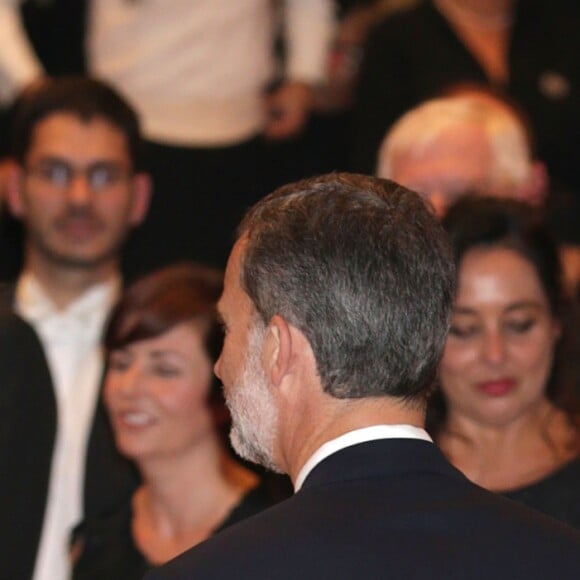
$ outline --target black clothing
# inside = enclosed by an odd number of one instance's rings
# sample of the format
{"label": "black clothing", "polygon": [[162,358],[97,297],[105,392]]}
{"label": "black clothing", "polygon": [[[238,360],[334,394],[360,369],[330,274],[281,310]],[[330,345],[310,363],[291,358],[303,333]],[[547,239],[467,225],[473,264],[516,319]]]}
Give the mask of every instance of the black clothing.
{"label": "black clothing", "polygon": [[318,580],[322,579],[345,580],[392,578],[398,580],[544,580],[548,578],[576,580],[580,569],[580,534],[567,526],[474,485],[448,463],[436,446],[426,441],[407,439],[386,439],[355,445],[332,454],[313,469],[300,491],[291,498],[219,534],[148,574],[147,580],[228,580],[235,579]]}
{"label": "black clothing", "polygon": [[[74,567],[73,580],[140,580],[152,566],[134,543],[131,528],[133,512],[128,503],[124,509],[109,517],[86,522],[79,527],[76,535],[82,546],[82,552]],[[272,502],[261,486],[246,494],[241,501],[230,513],[225,521],[216,529],[216,533],[271,506]]]}
{"label": "black clothing", "polygon": [[[379,146],[390,126],[404,113],[424,100],[436,96],[452,85],[464,82],[491,84],[482,67],[461,41],[451,26],[430,1],[424,1],[414,8],[391,16],[378,25],[370,36],[361,68],[355,119],[355,170],[374,173]],[[575,194],[577,216],[580,195],[580,46],[578,10],[556,8],[542,0],[525,0],[518,3],[511,33],[508,58],[509,78],[507,86],[501,88],[522,107],[529,117],[537,143],[538,158],[547,164],[551,178]]]}
{"label": "black clothing", "polygon": [[[44,520],[57,424],[57,409],[53,383],[42,345],[34,329],[11,311],[12,290],[4,287],[0,301],[0,502],[2,509],[0,524],[0,541],[1,549],[0,576],[12,580],[31,580]],[[87,446],[84,488],[84,514],[88,517],[110,513],[128,500],[138,483],[137,473],[129,462],[118,454],[102,398],[99,397]]]}
{"label": "black clothing", "polygon": [[86,72],[85,32],[88,8],[88,0],[29,0],[22,3],[20,10],[24,27],[35,51],[46,72],[51,76],[72,75],[80,75]]}
{"label": "black clothing", "polygon": [[56,417],[56,407],[49,370],[39,340],[31,327],[2,305],[3,309],[0,318],[0,502],[2,509],[0,524],[0,576],[14,580],[28,580],[32,577],[37,548],[40,540],[50,473],[53,446],[56,432],[51,419]]}
{"label": "black clothing", "polygon": [[128,281],[176,261],[192,260],[223,268],[234,240],[235,229],[245,211],[270,190],[269,173],[265,142],[259,137],[247,142],[229,147],[204,148],[180,147],[150,142],[147,147],[148,167],[153,180],[153,192],[150,208],[143,224],[131,233],[123,250],[123,275]]}
{"label": "black clothing", "polygon": [[536,509],[550,516],[568,524],[580,530],[580,458],[577,458],[540,481],[515,490],[502,492],[503,496],[524,504],[531,508]]}

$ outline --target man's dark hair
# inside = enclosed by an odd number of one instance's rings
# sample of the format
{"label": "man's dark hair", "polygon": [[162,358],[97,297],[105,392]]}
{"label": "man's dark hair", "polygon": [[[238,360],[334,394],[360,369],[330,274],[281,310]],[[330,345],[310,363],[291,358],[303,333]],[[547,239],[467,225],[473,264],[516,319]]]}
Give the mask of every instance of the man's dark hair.
{"label": "man's dark hair", "polygon": [[361,175],[338,173],[305,180],[282,187],[259,202],[248,213],[240,225],[239,236],[247,239],[241,273],[241,285],[253,302],[259,316],[265,324],[277,313],[305,334],[313,350],[323,390],[336,398],[392,396],[410,400],[423,398],[432,385],[447,332],[455,285],[453,258],[447,239],[440,225],[417,194],[393,182]]}
{"label": "man's dark hair", "polygon": [[128,150],[134,170],[142,170],[143,158],[143,146],[138,115],[122,96],[106,83],[85,77],[62,77],[44,81],[39,85],[23,93],[15,107],[13,125],[12,152],[16,160],[22,165],[28,152],[36,126],[47,117],[56,113],[69,113],[76,116],[83,121],[88,122],[98,117],[103,118],[121,131],[126,137]]}
{"label": "man's dark hair", "polygon": [[466,195],[453,204],[442,221],[444,227],[448,234],[453,248],[455,261],[458,268],[465,254],[473,249],[488,248],[509,248],[523,256],[533,267],[537,274],[547,298],[553,315],[559,318],[564,302],[564,293],[562,285],[562,273],[558,250],[555,240],[549,229],[542,212],[526,203],[518,200],[479,195]]}

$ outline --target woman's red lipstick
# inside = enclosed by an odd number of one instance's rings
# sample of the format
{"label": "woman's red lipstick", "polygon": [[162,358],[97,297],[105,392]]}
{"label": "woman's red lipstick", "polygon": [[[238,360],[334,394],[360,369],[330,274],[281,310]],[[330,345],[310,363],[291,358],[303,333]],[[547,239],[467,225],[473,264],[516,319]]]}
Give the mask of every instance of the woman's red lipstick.
{"label": "woman's red lipstick", "polygon": [[477,388],[488,396],[497,397],[503,396],[511,392],[516,387],[516,380],[509,378],[502,378],[495,380],[482,382],[477,384]]}

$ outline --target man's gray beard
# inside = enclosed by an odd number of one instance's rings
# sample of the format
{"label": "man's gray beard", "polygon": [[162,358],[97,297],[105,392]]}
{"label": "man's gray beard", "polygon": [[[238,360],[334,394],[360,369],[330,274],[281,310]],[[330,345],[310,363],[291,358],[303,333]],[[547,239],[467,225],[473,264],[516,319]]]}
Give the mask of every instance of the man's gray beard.
{"label": "man's gray beard", "polygon": [[226,402],[232,417],[232,426],[230,432],[230,440],[235,451],[243,458],[276,472],[281,472],[280,468],[274,463],[274,444],[278,419],[278,412],[273,398],[268,388],[267,378],[261,366],[260,354],[265,330],[255,323],[249,333],[247,353],[242,374],[237,384],[233,385],[226,397]]}

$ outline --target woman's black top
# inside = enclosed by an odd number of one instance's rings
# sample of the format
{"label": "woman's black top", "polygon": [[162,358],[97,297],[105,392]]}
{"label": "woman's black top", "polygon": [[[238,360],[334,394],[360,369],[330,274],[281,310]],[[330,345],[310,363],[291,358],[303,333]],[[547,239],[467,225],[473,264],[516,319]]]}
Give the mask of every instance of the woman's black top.
{"label": "woman's black top", "polygon": [[504,492],[501,495],[544,513],[570,525],[580,530],[580,458],[577,458],[541,480],[527,486],[515,490]]}
{"label": "woman's black top", "polygon": [[[147,571],[153,567],[135,545],[131,529],[133,510],[128,504],[123,510],[109,517],[85,522],[77,529],[75,543],[80,542],[82,551],[74,565],[73,580],[140,580]],[[274,503],[262,485],[248,492],[232,510],[224,522],[216,529],[216,533],[269,507]]]}

